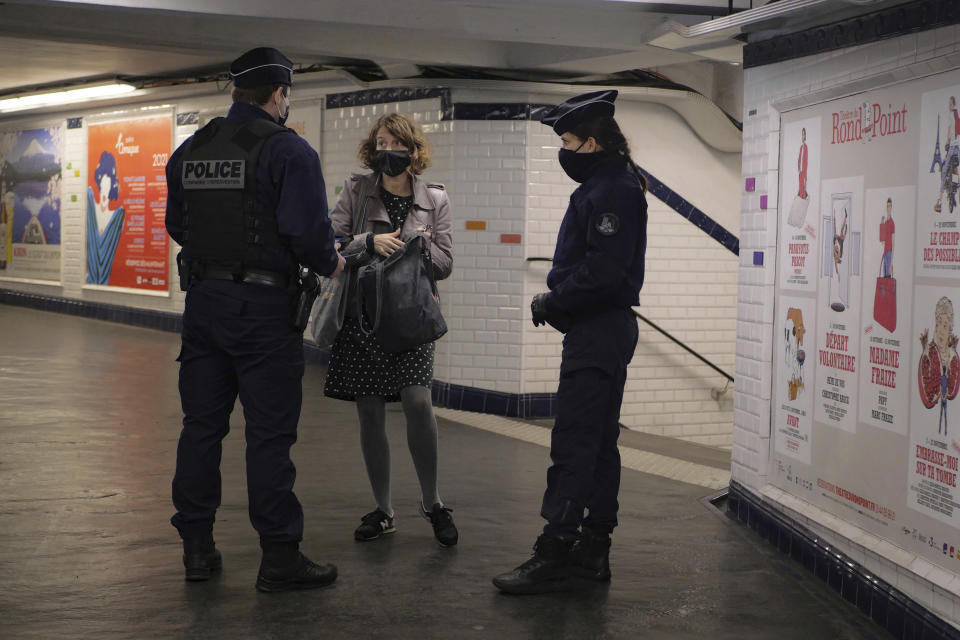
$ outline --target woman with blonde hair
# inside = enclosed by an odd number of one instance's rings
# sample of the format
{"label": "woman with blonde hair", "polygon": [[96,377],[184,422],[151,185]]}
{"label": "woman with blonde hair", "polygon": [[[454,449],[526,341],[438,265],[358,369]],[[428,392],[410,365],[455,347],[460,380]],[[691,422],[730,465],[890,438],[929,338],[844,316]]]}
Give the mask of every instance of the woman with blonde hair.
{"label": "woman with blonde hair", "polygon": [[[431,400],[433,372],[434,342],[400,353],[386,353],[373,336],[361,330],[362,311],[355,283],[348,289],[347,318],[332,347],[324,393],[329,397],[356,402],[361,432],[361,449],[377,508],[364,516],[354,534],[357,541],[370,541],[395,531],[390,482],[390,455],[386,427],[385,402],[401,401],[407,424],[407,441],[422,490],[420,513],[431,522],[436,539],[443,546],[455,546],[459,537],[448,508],[443,505],[437,486],[437,427]],[[419,232],[427,236],[435,279],[448,278],[452,269],[452,230],[448,197],[442,185],[424,181],[419,177],[430,164],[429,146],[420,128],[409,118],[397,113],[381,116],[358,148],[359,161],[372,173],[350,175],[330,216],[335,233],[341,238],[341,251],[352,268],[389,257]],[[355,217],[362,215],[364,222],[359,234],[350,235]]]}

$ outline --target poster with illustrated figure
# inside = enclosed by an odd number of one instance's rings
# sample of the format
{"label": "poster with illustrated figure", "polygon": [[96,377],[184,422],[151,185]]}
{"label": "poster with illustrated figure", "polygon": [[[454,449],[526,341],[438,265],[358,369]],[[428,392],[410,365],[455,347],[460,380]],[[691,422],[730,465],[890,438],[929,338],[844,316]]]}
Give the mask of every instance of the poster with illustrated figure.
{"label": "poster with illustrated figure", "polygon": [[862,300],[863,305],[860,361],[863,367],[860,379],[860,419],[863,423],[906,435],[908,418],[905,413],[908,405],[910,360],[912,342],[911,328],[913,254],[914,250],[915,190],[913,186],[866,189],[864,212]]}
{"label": "poster with illustrated figure", "polygon": [[861,364],[859,356],[860,330],[861,251],[863,220],[863,177],[822,180],[821,187],[818,231],[821,261],[818,278],[817,313],[817,349],[815,420],[852,433],[856,432],[858,387]]}
{"label": "poster with illustrated figure", "polygon": [[61,162],[63,143],[63,127],[58,126],[47,128],[0,132],[0,279],[37,280],[47,282],[59,282],[61,277]]}
{"label": "poster with illustrated figure", "polygon": [[960,497],[957,490],[958,459],[960,455],[960,411],[957,407],[957,396],[960,389],[960,361],[957,357],[957,333],[955,308],[960,309],[960,296],[955,288],[919,286],[914,291],[914,355],[911,361],[910,443],[908,468],[909,480],[909,506],[934,518],[960,526]]}
{"label": "poster with illustrated figure", "polygon": [[813,292],[817,287],[818,223],[817,215],[820,192],[820,165],[822,153],[820,138],[820,118],[811,118],[784,125],[782,132],[781,154],[782,160],[781,181],[779,193],[779,210],[784,221],[780,228],[780,246],[786,248],[781,254],[780,286],[786,289]]}
{"label": "poster with illustrated figure", "polygon": [[166,200],[165,166],[171,150],[173,130],[171,114],[91,124],[88,128],[88,177],[85,233],[86,285],[117,287],[136,293],[169,294],[169,245],[164,223]]}
{"label": "poster with illustrated figure", "polygon": [[813,329],[815,322],[815,299],[786,296],[781,298],[776,325],[774,346],[777,357],[774,369],[775,451],[807,464],[811,462],[811,447],[814,389],[812,384],[815,363],[812,357],[816,352]]}
{"label": "poster with illustrated figure", "polygon": [[960,277],[960,207],[957,200],[960,180],[960,111],[957,104],[960,99],[960,83],[949,87],[923,93],[921,100],[921,121],[919,127],[919,153],[917,180],[917,274],[935,277]]}

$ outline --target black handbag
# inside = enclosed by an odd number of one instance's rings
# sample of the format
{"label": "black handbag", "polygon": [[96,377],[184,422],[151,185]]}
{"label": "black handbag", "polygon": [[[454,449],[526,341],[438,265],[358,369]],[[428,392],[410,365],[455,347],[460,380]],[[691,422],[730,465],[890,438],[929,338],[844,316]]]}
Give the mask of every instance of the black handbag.
{"label": "black handbag", "polygon": [[426,237],[421,232],[386,259],[361,267],[359,271],[359,287],[364,315],[360,324],[365,334],[373,333],[377,341],[385,352],[392,353],[407,351],[441,338],[448,330],[441,312],[433,265]]}

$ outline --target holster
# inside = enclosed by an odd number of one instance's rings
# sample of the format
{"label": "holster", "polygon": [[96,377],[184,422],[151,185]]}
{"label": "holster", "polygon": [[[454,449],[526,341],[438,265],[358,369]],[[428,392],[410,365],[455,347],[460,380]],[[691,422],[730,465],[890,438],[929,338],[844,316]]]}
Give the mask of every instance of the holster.
{"label": "holster", "polygon": [[191,279],[191,263],[183,260],[182,255],[182,250],[177,254],[176,259],[179,281],[180,291],[188,291]]}
{"label": "holster", "polygon": [[319,294],[321,283],[319,276],[311,270],[302,266],[299,273],[299,286],[296,295],[292,314],[291,323],[298,332],[302,333],[306,327],[315,301]]}

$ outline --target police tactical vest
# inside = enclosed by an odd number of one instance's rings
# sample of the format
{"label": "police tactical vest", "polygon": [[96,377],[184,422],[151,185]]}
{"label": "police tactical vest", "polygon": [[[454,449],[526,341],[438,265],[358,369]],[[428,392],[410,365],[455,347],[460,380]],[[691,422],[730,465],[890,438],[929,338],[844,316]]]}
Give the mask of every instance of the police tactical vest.
{"label": "police tactical vest", "polygon": [[262,146],[272,135],[292,131],[271,121],[260,119],[240,123],[223,118],[216,118],[194,134],[184,155],[181,166],[181,176],[184,193],[184,215],[183,260],[194,267],[214,266],[230,269],[234,274],[241,275],[246,265],[260,263],[264,248],[286,252],[291,251],[279,236],[275,210],[264,207],[258,197],[257,167]]}

